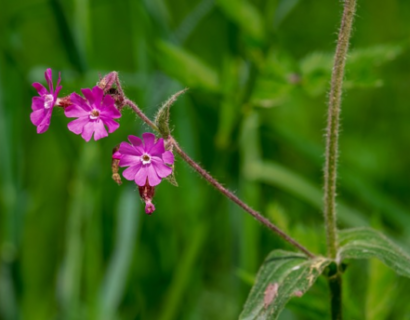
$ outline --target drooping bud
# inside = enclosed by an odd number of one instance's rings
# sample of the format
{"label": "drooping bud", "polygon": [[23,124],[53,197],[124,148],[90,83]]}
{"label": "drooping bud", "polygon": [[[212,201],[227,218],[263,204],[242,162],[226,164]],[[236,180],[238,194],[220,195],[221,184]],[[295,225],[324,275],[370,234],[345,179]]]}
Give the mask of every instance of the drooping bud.
{"label": "drooping bud", "polygon": [[149,185],[148,180],[147,178],[146,184],[144,186],[140,186],[138,187],[140,196],[145,203],[146,204],[145,208],[145,212],[149,215],[150,215],[155,211],[155,207],[152,202],[155,192],[155,187]]}
{"label": "drooping bud", "polygon": [[98,87],[99,87],[106,93],[111,89],[118,75],[117,72],[113,71],[106,75],[97,83]]}
{"label": "drooping bud", "polygon": [[119,150],[119,146],[117,146],[113,149],[112,162],[111,166],[112,170],[112,177],[115,182],[119,185],[123,184],[122,183],[121,178],[118,172],[119,172],[119,164],[121,157],[121,155],[118,150]]}
{"label": "drooping bud", "polygon": [[118,73],[115,71],[113,71],[103,77],[97,84],[97,86],[101,88],[104,92],[104,94],[108,94],[112,97],[113,97],[115,101],[118,106],[122,106],[122,104],[124,100],[124,98],[120,91],[118,90],[117,86],[119,86],[119,82]]}

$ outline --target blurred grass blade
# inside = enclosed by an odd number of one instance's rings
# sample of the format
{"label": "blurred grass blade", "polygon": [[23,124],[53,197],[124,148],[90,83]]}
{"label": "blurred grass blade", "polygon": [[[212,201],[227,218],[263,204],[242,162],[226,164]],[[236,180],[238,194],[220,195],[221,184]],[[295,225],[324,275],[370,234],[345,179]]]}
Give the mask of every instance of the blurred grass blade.
{"label": "blurred grass blade", "polygon": [[304,255],[297,253],[280,250],[276,250],[271,252],[265,260],[257,275],[256,282],[250,293],[240,316],[240,320],[249,320],[256,319],[260,320],[277,319],[289,299],[296,296],[299,297],[307,292],[331,261],[323,257],[308,260]]}
{"label": "blurred grass blade", "polygon": [[51,0],[50,2],[56,21],[57,28],[60,33],[62,39],[65,39],[62,42],[65,48],[65,50],[71,63],[72,67],[82,73],[86,72],[87,66],[86,61],[87,61],[83,51],[79,47],[74,38],[73,32],[70,26],[68,17],[67,16],[63,1],[61,0]]}
{"label": "blurred grass blade", "polygon": [[[339,170],[339,175],[343,182],[341,188],[358,196],[360,200],[368,204],[372,210],[379,211],[384,220],[394,225],[398,228],[406,230],[406,233],[410,233],[410,216],[408,211],[397,203],[388,195],[375,186],[373,181],[364,178],[360,171],[353,170],[352,168],[342,164]],[[280,135],[280,139],[292,145],[295,149],[301,153],[301,156],[307,158],[319,167],[322,165],[322,149],[319,145],[300,137],[287,128],[281,125],[275,124],[275,133]]]}
{"label": "blurred grass blade", "polygon": [[203,0],[198,3],[194,9],[186,16],[175,31],[175,36],[179,43],[184,43],[189,37],[193,32],[204,17],[209,14],[214,6],[214,0]]}
{"label": "blurred grass blade", "polygon": [[66,236],[66,255],[64,258],[61,283],[61,295],[63,307],[64,317],[68,319],[75,318],[81,307],[80,297],[81,291],[82,265],[84,246],[84,240],[81,231],[85,223],[86,217],[92,214],[94,206],[90,199],[95,199],[92,186],[95,181],[88,176],[92,169],[96,168],[99,150],[96,144],[90,144],[83,147],[77,169],[76,175],[72,184],[73,195],[69,206],[67,231]]}
{"label": "blurred grass blade", "polygon": [[140,213],[138,204],[139,204],[138,194],[131,188],[126,188],[122,194],[119,203],[117,211],[118,221],[117,226],[115,250],[112,256],[101,288],[99,306],[99,319],[105,319],[110,320],[115,318],[118,306],[124,294],[125,285],[129,270],[136,241],[136,235]]}
{"label": "blurred grass blade", "polygon": [[276,29],[285,19],[289,14],[297,5],[300,1],[301,0],[280,0],[275,12],[274,20],[273,24]]}
{"label": "blurred grass blade", "polygon": [[184,314],[184,309],[182,300],[184,295],[188,295],[189,281],[198,258],[201,252],[202,247],[203,247],[207,232],[207,227],[203,224],[198,224],[194,230],[191,230],[191,234],[192,238],[188,244],[188,247],[182,256],[177,268],[176,273],[173,279],[166,297],[166,302],[162,309],[160,320],[168,320],[177,319],[176,317],[182,310],[181,314]]}
{"label": "blurred grass blade", "polygon": [[340,248],[338,254],[338,260],[343,261],[346,259],[362,259],[377,258],[397,273],[402,276],[410,277],[410,256],[402,251],[399,247],[382,234],[375,230],[370,228],[357,228],[344,230],[339,232],[339,238]]}
{"label": "blurred grass blade", "polygon": [[156,52],[157,60],[161,67],[167,74],[181,82],[182,85],[194,88],[202,88],[210,91],[217,92],[218,90],[218,76],[216,72],[197,58],[197,57],[181,48],[161,40],[157,45],[158,52]]}
{"label": "blurred grass blade", "polygon": [[[270,184],[278,187],[290,193],[317,208],[320,213],[322,212],[322,192],[320,188],[316,187],[306,180],[290,170],[280,165],[270,161],[260,161],[248,165],[245,174],[251,179]],[[344,224],[348,226],[362,226],[369,225],[366,217],[361,213],[338,202],[338,206],[339,220]]]}
{"label": "blurred grass blade", "polygon": [[217,3],[224,13],[242,29],[244,33],[252,38],[259,43],[263,43],[266,37],[263,23],[263,19],[261,15],[255,6],[251,3],[245,0],[217,0]]}

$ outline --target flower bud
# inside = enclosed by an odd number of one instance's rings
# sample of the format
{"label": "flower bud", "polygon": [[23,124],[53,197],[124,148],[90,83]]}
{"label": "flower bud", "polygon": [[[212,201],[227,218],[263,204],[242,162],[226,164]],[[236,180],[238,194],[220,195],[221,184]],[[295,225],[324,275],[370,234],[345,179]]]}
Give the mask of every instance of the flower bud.
{"label": "flower bud", "polygon": [[146,205],[145,208],[145,212],[150,215],[155,211],[155,207],[152,202],[155,192],[155,187],[149,185],[148,180],[147,178],[147,181],[145,185],[144,186],[140,186],[138,187],[139,191],[141,197],[144,201]]}
{"label": "flower bud", "polygon": [[123,184],[122,183],[121,178],[118,172],[119,172],[119,164],[121,156],[121,155],[118,150],[119,150],[119,146],[117,146],[113,149],[112,162],[111,166],[112,170],[112,177],[115,182],[119,185]]}

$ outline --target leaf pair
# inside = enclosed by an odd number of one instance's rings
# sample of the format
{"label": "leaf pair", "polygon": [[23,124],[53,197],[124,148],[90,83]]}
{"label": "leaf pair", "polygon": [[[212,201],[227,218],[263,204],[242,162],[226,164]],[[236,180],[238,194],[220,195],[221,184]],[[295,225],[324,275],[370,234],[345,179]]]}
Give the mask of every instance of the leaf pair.
{"label": "leaf pair", "polygon": [[[293,297],[299,297],[309,290],[316,280],[333,261],[322,256],[310,260],[302,254],[280,250],[275,250],[269,254],[258,273],[255,284],[250,293],[240,318],[244,320],[259,319],[277,319],[287,302]],[[410,257],[396,245],[379,232],[370,228],[356,228],[340,231],[339,234],[340,248],[338,252],[337,263],[344,262],[348,259],[364,259],[377,258],[400,275],[410,277]]]}

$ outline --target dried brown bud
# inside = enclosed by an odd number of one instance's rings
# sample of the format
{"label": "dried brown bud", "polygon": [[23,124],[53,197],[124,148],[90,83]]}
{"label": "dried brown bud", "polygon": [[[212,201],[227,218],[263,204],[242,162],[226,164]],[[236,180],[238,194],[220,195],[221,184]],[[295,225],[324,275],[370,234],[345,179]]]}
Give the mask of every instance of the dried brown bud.
{"label": "dried brown bud", "polygon": [[113,150],[111,169],[112,167],[112,177],[115,182],[119,185],[123,184],[122,183],[121,178],[118,172],[119,172],[119,164],[121,156],[121,155],[118,150],[119,150],[119,146],[116,146]]}

